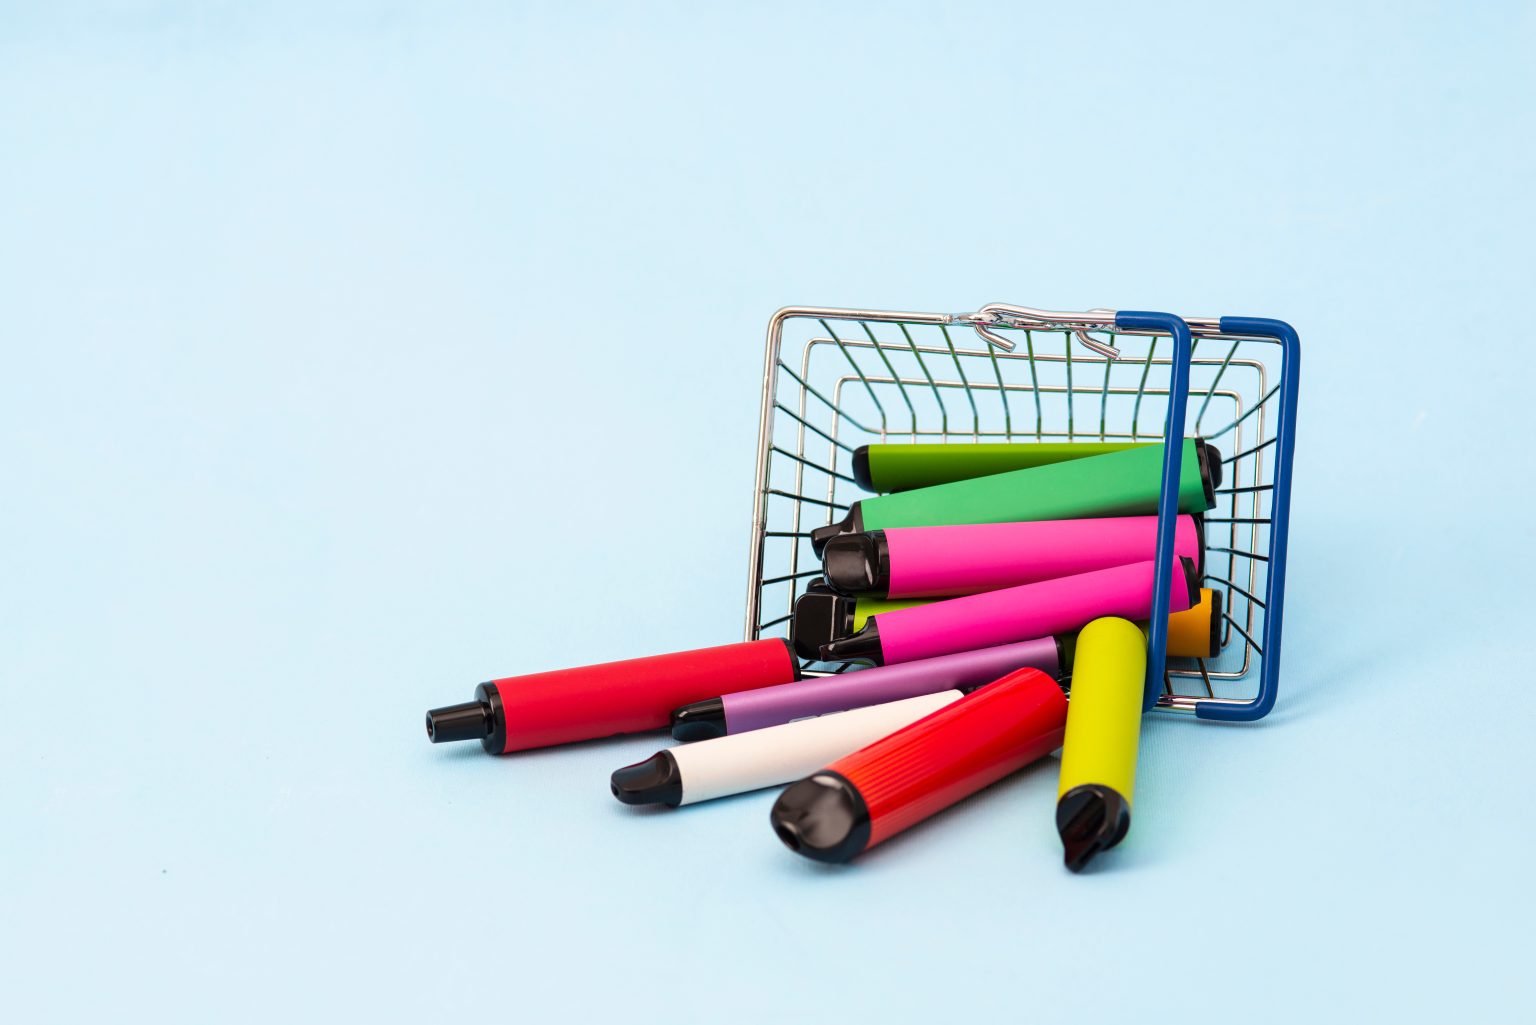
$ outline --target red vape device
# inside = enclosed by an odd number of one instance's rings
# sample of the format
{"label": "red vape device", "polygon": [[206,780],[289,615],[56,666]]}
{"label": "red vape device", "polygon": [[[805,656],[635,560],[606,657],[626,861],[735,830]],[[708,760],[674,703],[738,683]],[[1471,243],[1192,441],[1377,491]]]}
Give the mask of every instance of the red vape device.
{"label": "red vape device", "polygon": [[770,817],[775,832],[790,849],[815,860],[842,863],[1056,749],[1062,742],[1068,703],[1058,683],[1039,669],[1020,669],[788,787],[774,805]]}
{"label": "red vape device", "polygon": [[730,690],[749,690],[798,680],[800,667],[786,639],[768,639],[494,680],[478,685],[473,701],[426,712],[426,731],[432,743],[478,739],[488,753],[496,754],[667,727],[674,708]]}

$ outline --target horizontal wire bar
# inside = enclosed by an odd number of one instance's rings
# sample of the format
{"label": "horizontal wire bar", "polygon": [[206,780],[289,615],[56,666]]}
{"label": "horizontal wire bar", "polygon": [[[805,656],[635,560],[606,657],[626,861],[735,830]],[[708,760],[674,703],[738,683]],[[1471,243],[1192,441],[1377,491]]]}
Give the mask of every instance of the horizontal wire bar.
{"label": "horizontal wire bar", "polygon": [[1230,580],[1208,573],[1203,576],[1208,580],[1213,580],[1224,584],[1243,595],[1253,604],[1262,609],[1267,609],[1265,602],[1261,600],[1240,586]]}
{"label": "horizontal wire bar", "polygon": [[1228,523],[1267,524],[1271,523],[1270,518],[1264,517],[1217,517],[1203,516],[1205,522]]}
{"label": "horizontal wire bar", "polygon": [[[851,453],[855,450],[839,440],[798,415],[780,403],[775,402],[775,409],[782,411],[793,419],[800,423],[833,444]],[[833,406],[835,412],[837,407]]]}
{"label": "horizontal wire bar", "polygon": [[774,444],[770,450],[802,464],[819,470],[827,474],[852,483],[858,483],[854,478],[831,469],[816,462],[788,451]]}
{"label": "horizontal wire bar", "polygon": [[766,578],[761,582],[764,586],[808,577],[822,576],[822,569],[816,569],[789,574],[771,578]]}
{"label": "horizontal wire bar", "polygon": [[[823,318],[818,320],[860,380],[864,382],[867,391],[879,414],[881,425],[880,433],[883,440],[889,426],[888,417],[883,405],[870,384],[863,370],[848,352],[844,341]],[[878,351],[878,342],[872,342]]]}
{"label": "horizontal wire bar", "polygon": [[1279,389],[1280,385],[1277,383],[1259,400],[1251,407],[1236,418],[1230,423],[1213,434],[1205,436],[1206,440],[1213,441],[1235,428],[1265,404]]}
{"label": "horizontal wire bar", "polygon": [[1232,617],[1223,612],[1222,618],[1235,630],[1244,637],[1248,644],[1255,652],[1261,656],[1263,655],[1263,650],[1242,627],[1240,627]]}
{"label": "horizontal wire bar", "polygon": [[1233,456],[1223,459],[1223,463],[1229,463],[1234,462],[1238,459],[1255,453],[1275,443],[1279,439],[1277,435],[1248,450],[1234,454]]}
{"label": "horizontal wire bar", "polygon": [[1214,494],[1229,494],[1248,493],[1273,490],[1273,484],[1260,485],[1237,487],[1222,489],[1215,489]]}
{"label": "horizontal wire bar", "polygon": [[808,538],[812,536],[811,532],[775,531],[764,531],[763,537]]}
{"label": "horizontal wire bar", "polygon": [[792,618],[788,614],[771,621],[758,624],[758,630],[760,631],[771,628],[786,622]]}
{"label": "horizontal wire bar", "polygon": [[788,498],[798,501],[810,502],[816,504],[837,509],[847,510],[850,506],[776,489],[765,489],[764,494]]}
{"label": "horizontal wire bar", "polygon": [[873,435],[878,432],[867,427],[855,418],[838,407],[833,401],[822,395],[820,391],[810,385],[797,374],[786,364],[780,361],[777,366],[799,384],[803,390],[815,397],[835,413],[843,417],[860,430]]}
{"label": "horizontal wire bar", "polygon": [[[984,349],[956,348],[955,353],[962,357],[980,360],[995,356],[999,362],[1048,362],[1063,363],[1067,360],[1065,344],[1060,353],[1037,351],[1032,358],[1022,351],[1004,352],[989,346]],[[1039,337],[1060,336],[1068,346],[1076,343],[1073,331],[1056,328],[1017,328],[1027,336]],[[1101,364],[1111,362],[1125,363],[1128,359],[1125,353],[1113,360],[1104,357],[1079,353],[1071,358],[1074,362]],[[1255,359],[1232,359],[1229,365],[1260,370],[1268,367],[1268,363]],[[1197,358],[1188,361],[1191,366],[1220,367],[1226,360],[1214,357]],[[949,350],[936,345],[918,344],[917,352],[927,355],[949,355]],[[874,348],[870,342],[851,337],[840,339],[845,348]],[[893,341],[877,342],[879,347],[895,352],[909,352],[911,347]],[[831,337],[815,337],[806,341],[807,345],[817,342],[832,344],[838,340]],[[1113,329],[1117,338],[1140,336],[1139,332]],[[1168,366],[1174,361],[1169,357],[1152,360],[1152,366]],[[1137,362],[1144,362],[1141,356],[1129,357]]]}
{"label": "horizontal wire bar", "polygon": [[1219,552],[1265,562],[1269,562],[1269,556],[1230,548],[1211,546],[1207,546],[1207,552]]}

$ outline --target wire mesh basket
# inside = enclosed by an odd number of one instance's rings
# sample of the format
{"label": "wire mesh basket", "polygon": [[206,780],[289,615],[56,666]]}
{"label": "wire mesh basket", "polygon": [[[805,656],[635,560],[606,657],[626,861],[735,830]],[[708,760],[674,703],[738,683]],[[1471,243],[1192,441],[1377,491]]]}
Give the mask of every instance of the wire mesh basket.
{"label": "wire mesh basket", "polygon": [[[860,444],[905,442],[1160,441],[1168,433],[1202,437],[1222,451],[1222,481],[1205,522],[1207,556],[1202,585],[1222,594],[1221,651],[1211,659],[1162,658],[1166,632],[1154,626],[1149,659],[1148,705],[1209,719],[1240,721],[1260,718],[1272,708],[1277,692],[1299,341],[1284,322],[1254,318],[1193,318],[1105,311],[1063,314],[993,303],[969,314],[906,313],[810,307],[788,307],[773,315],[767,334],[750,559],[746,638],[786,635],[795,600],[821,572],[809,531],[843,516],[853,502],[869,496],[851,476],[851,455]],[[1160,602],[1166,610],[1167,576],[1173,570],[1170,545],[1159,553]],[[1173,493],[1164,474],[1163,520],[1173,521]],[[811,663],[806,673],[846,672],[846,664]]]}

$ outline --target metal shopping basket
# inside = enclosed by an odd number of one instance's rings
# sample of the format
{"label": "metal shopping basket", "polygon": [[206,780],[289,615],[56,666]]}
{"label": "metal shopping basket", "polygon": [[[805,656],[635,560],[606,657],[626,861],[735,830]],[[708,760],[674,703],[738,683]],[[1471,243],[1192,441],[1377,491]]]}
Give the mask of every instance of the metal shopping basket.
{"label": "metal shopping basket", "polygon": [[[1254,318],[1183,318],[1164,313],[1056,312],[992,303],[971,314],[934,314],[790,306],[774,314],[767,335],[754,502],[746,624],[746,639],[786,634],[794,601],[821,571],[809,541],[811,528],[839,519],[864,493],[849,472],[853,449],[867,443],[1096,440],[1154,441],[1197,434],[1222,449],[1224,478],[1205,520],[1207,555],[1203,585],[1222,592],[1221,652],[1212,659],[1165,659],[1167,605],[1179,465],[1176,445],[1167,448],[1160,513],[1157,579],[1148,657],[1147,706],[1218,720],[1251,721],[1269,713],[1277,694],[1299,357],[1299,337],[1282,321]],[[806,673],[844,672],[849,666],[811,663]]]}

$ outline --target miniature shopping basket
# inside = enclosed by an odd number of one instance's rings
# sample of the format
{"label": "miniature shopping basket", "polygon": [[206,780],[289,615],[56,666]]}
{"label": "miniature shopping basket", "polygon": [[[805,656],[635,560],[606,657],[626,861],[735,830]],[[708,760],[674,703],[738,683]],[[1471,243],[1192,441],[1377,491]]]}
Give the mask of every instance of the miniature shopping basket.
{"label": "miniature shopping basket", "polygon": [[[841,517],[864,493],[849,471],[853,450],[868,443],[1018,441],[1154,441],[1199,435],[1222,450],[1223,470],[1216,506],[1205,515],[1207,554],[1202,585],[1222,592],[1221,651],[1211,659],[1164,658],[1181,446],[1167,445],[1159,515],[1156,587],[1149,642],[1146,705],[1215,720],[1252,721],[1269,713],[1277,694],[1299,357],[1299,337],[1282,321],[1244,317],[1182,318],[1165,313],[1055,312],[994,303],[968,314],[909,313],[793,306],[776,312],[768,327],[754,498],[746,639],[786,634],[795,600],[821,571],[809,540],[811,529]],[[848,666],[811,663],[806,673],[844,672]]]}

